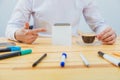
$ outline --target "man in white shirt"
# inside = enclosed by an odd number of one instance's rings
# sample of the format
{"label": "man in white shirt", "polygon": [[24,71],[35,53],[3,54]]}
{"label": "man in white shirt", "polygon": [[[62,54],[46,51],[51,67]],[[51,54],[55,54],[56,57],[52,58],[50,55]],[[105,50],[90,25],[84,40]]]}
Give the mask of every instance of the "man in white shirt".
{"label": "man in white shirt", "polygon": [[[6,35],[9,39],[26,43],[33,43],[36,39],[38,37],[38,33],[40,33],[39,37],[40,36],[44,36],[46,34],[51,34],[51,26],[56,23],[70,23],[72,27],[73,36],[75,34],[77,34],[78,27],[79,27],[81,15],[84,15],[86,21],[93,31],[95,31],[99,40],[106,44],[114,44],[116,39],[116,35],[112,28],[107,25],[104,20],[101,16],[96,5],[94,0],[19,0],[19,1],[13,13],[12,17],[7,26],[6,31]],[[32,29],[33,30],[29,29],[29,25],[28,23],[32,15],[34,23],[34,28]]]}

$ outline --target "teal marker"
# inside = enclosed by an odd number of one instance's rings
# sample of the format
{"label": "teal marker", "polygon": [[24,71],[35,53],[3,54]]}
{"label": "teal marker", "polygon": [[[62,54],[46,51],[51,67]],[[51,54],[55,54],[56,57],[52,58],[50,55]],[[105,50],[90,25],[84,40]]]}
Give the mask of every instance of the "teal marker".
{"label": "teal marker", "polygon": [[6,54],[0,55],[0,60],[10,58],[12,57],[25,55],[32,53],[32,50],[30,49],[26,49],[28,50],[24,50],[13,52]]}

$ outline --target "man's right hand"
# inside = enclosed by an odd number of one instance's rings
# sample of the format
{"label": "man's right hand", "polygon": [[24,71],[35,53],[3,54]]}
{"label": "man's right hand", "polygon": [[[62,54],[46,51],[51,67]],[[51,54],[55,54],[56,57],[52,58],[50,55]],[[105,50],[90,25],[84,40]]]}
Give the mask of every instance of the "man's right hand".
{"label": "man's right hand", "polygon": [[45,32],[47,30],[44,28],[32,29],[33,30],[29,29],[29,23],[25,23],[24,27],[23,28],[18,30],[15,32],[15,36],[16,40],[17,40],[24,43],[31,44],[32,43],[37,39],[39,31],[40,32]]}

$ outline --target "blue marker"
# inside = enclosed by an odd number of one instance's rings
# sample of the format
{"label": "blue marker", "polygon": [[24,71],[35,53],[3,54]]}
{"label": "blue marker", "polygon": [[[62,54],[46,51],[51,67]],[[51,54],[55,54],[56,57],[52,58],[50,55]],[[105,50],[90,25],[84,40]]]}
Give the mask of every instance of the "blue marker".
{"label": "blue marker", "polygon": [[0,52],[4,52],[15,51],[20,51],[21,49],[21,47],[17,46],[8,46],[10,47],[0,49]]}
{"label": "blue marker", "polygon": [[61,67],[64,67],[65,65],[65,59],[67,58],[67,54],[66,53],[62,53],[62,58],[60,64]]}

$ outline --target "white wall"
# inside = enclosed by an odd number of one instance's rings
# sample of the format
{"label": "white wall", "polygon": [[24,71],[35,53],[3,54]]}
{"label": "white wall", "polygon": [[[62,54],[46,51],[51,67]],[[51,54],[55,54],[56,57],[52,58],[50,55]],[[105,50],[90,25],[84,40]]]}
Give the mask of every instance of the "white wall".
{"label": "white wall", "polygon": [[[120,23],[119,21],[120,17],[120,0],[97,0],[97,2],[103,17],[104,17],[108,24],[109,23],[117,33],[118,34],[120,34],[120,29],[119,31],[120,27],[119,29]],[[18,0],[0,0],[0,37],[3,36],[4,36],[5,29],[8,21],[10,19],[12,11],[15,5]],[[81,26],[84,26],[84,28],[82,27],[83,28],[79,28],[83,31],[89,30],[88,31],[90,30],[87,24],[85,23],[83,17],[81,21]]]}
{"label": "white wall", "polygon": [[5,30],[7,23],[11,16],[11,14],[15,5],[17,1],[18,0],[0,0],[0,38],[2,35],[2,38],[5,34]]}
{"label": "white wall", "polygon": [[[101,13],[105,20],[109,25],[113,27],[113,28],[116,32],[116,33],[120,35],[120,29],[119,31],[120,27],[120,19],[119,21],[120,17],[120,0],[96,0]],[[83,18],[82,17],[81,26],[84,26],[86,28],[79,28],[83,31],[87,31],[85,30],[90,31],[91,31],[91,30],[85,22]]]}
{"label": "white wall", "polygon": [[119,21],[120,17],[120,0],[98,0],[98,2],[102,4],[101,5],[99,4],[99,6],[102,12],[103,16],[105,19],[113,28],[117,33],[118,34],[120,35],[120,29],[119,31],[120,27],[120,19]]}

